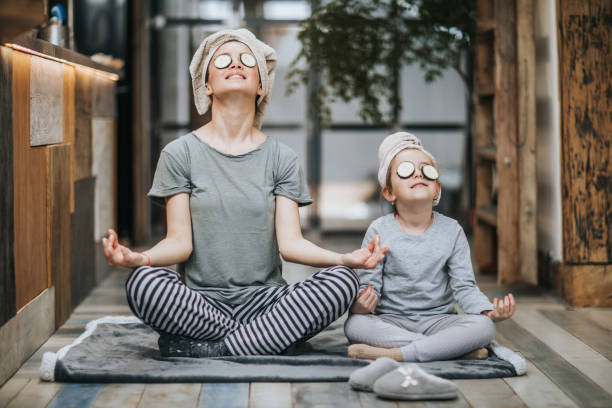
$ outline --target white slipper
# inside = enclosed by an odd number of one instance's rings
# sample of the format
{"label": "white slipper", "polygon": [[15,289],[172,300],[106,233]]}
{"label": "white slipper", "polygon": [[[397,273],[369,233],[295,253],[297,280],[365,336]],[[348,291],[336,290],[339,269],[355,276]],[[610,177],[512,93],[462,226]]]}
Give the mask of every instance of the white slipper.
{"label": "white slipper", "polygon": [[371,363],[367,366],[358,369],[351,374],[349,381],[350,386],[355,390],[373,392],[373,386],[377,379],[391,371],[400,367],[400,364],[394,360],[386,357],[382,357]]}
{"label": "white slipper", "polygon": [[380,377],[374,384],[374,392],[378,397],[396,400],[422,400],[453,399],[457,397],[457,387],[453,382],[427,373],[414,364],[408,364],[398,368]]}

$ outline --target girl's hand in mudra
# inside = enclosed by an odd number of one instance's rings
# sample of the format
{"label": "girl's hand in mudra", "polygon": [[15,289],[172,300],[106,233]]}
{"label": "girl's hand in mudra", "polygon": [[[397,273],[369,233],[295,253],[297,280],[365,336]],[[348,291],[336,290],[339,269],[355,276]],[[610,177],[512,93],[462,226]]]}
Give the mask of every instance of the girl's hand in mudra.
{"label": "girl's hand in mudra", "polygon": [[373,287],[369,284],[362,291],[358,296],[351,308],[351,312],[357,314],[366,314],[370,313],[375,310],[378,300],[375,292]]}
{"label": "girl's hand in mudra", "polygon": [[508,294],[502,299],[494,298],[493,304],[495,309],[482,312],[486,315],[494,322],[499,322],[507,319],[511,317],[514,313],[516,304],[514,298],[512,294]]}
{"label": "girl's hand in mudra", "polygon": [[342,264],[354,269],[372,269],[376,267],[378,263],[382,260],[388,251],[390,247],[380,248],[380,236],[376,235],[370,242],[368,246],[343,255],[342,256]]}
{"label": "girl's hand in mudra", "polygon": [[102,243],[105,255],[107,259],[107,264],[115,266],[136,267],[148,264],[148,257],[142,253],[134,252],[128,248],[120,244],[119,244],[117,235],[114,230],[110,229],[106,237],[102,239]]}

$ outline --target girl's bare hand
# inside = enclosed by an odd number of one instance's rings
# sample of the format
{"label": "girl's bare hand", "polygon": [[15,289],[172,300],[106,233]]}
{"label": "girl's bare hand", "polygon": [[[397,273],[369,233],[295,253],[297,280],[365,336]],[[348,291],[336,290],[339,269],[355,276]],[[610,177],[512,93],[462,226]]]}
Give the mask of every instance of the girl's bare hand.
{"label": "girl's bare hand", "polygon": [[382,260],[388,251],[390,247],[380,248],[380,236],[376,235],[372,239],[367,247],[356,250],[350,253],[344,254],[342,256],[342,264],[355,269],[372,269],[376,267],[378,263]]}
{"label": "girl's bare hand", "polygon": [[128,248],[120,244],[119,244],[117,235],[114,230],[110,229],[106,237],[102,239],[102,244],[107,261],[108,264],[113,266],[132,267],[136,267],[148,264],[148,259],[144,254],[132,251]]}
{"label": "girl's bare hand", "polygon": [[367,314],[372,312],[376,307],[378,299],[374,290],[371,285],[367,285],[367,286],[358,296],[351,308],[351,312],[357,314]]}
{"label": "girl's bare hand", "polygon": [[505,320],[509,318],[514,314],[516,305],[515,300],[512,294],[508,294],[502,299],[494,298],[493,303],[494,307],[493,310],[488,311],[484,312],[493,322],[499,322]]}

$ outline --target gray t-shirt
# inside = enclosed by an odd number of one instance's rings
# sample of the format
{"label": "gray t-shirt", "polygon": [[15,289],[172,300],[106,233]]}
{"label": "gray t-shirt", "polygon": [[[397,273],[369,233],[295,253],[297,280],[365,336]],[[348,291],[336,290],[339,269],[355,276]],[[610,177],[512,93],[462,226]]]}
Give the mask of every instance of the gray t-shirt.
{"label": "gray t-shirt", "polygon": [[372,222],[367,231],[362,246],[367,245],[376,234],[381,235],[381,247],[389,246],[390,250],[376,268],[371,270],[358,270],[362,290],[368,284],[372,285],[380,301],[374,313],[398,315],[412,319],[441,314],[454,313],[454,299],[464,312],[470,314],[478,314],[485,310],[490,310],[494,307],[489,300],[477,287],[471,263],[469,245],[463,230],[456,220],[435,212],[432,225],[421,235],[409,235],[402,229],[392,213],[381,217]]}
{"label": "gray t-shirt", "polygon": [[282,266],[277,244],[275,226],[275,195],[283,195],[295,201],[301,206],[312,203],[297,156],[291,149],[270,136],[253,151],[237,156],[225,154],[213,148],[191,132],[164,146],[157,165],[152,187],[148,194],[152,197],[166,197],[181,193],[190,193],[190,207],[192,226],[193,252],[185,264],[186,284],[190,287],[223,302],[234,304],[243,303],[261,286],[278,286],[286,284],[282,276]]}

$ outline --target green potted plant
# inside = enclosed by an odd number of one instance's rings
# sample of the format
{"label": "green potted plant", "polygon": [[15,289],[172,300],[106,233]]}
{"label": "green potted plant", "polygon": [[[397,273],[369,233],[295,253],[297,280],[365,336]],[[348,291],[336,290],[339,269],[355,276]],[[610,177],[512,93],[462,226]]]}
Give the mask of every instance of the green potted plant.
{"label": "green potted plant", "polygon": [[[323,125],[331,124],[330,102],[341,100],[345,102],[355,99],[360,101],[360,116],[365,122],[386,125],[393,129],[398,126],[402,105],[399,82],[401,66],[417,62],[425,72],[425,81],[430,82],[442,76],[443,71],[450,68],[456,71],[465,83],[467,91],[471,94],[471,75],[466,69],[465,58],[470,56],[476,30],[476,0],[331,0],[318,8],[314,3],[312,15],[300,23],[301,30],[298,36],[301,46],[300,52],[292,62],[287,92],[291,94],[300,83],[307,84],[316,72],[320,80],[311,85],[311,108],[318,107]],[[380,106],[389,106],[383,112]],[[307,64],[300,64],[303,59]]]}

